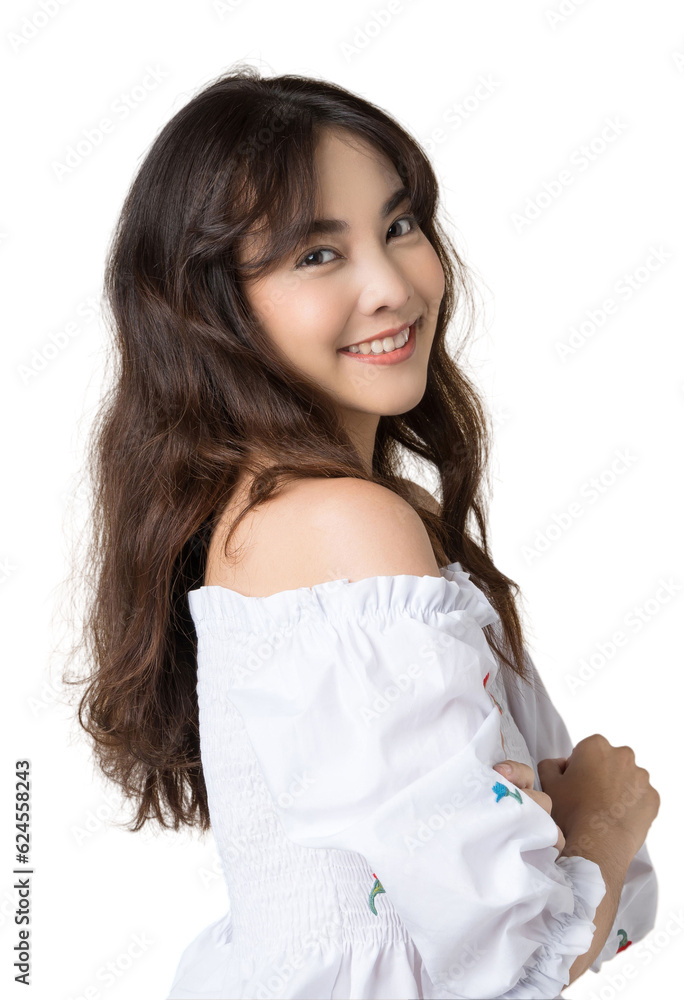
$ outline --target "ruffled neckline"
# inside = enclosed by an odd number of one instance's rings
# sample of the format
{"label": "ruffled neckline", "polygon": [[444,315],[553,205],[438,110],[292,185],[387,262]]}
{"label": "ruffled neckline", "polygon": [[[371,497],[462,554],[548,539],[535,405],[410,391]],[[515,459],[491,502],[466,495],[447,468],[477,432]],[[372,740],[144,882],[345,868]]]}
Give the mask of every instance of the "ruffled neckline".
{"label": "ruffled neckline", "polygon": [[474,584],[460,562],[454,561],[439,569],[440,576],[401,574],[391,576],[379,575],[352,581],[348,578],[326,581],[311,586],[280,591],[267,596],[248,596],[221,585],[204,585],[188,592],[188,602],[196,625],[209,621],[226,621],[232,628],[253,631],[296,624],[319,613],[332,619],[360,614],[411,613],[422,616],[434,613],[465,612],[481,626],[500,621],[499,616],[480,588]]}

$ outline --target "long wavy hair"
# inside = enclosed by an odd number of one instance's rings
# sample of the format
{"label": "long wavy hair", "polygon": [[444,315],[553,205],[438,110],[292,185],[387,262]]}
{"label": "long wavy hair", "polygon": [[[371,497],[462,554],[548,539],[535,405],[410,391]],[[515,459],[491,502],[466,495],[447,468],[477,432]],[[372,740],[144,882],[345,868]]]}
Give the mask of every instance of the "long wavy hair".
{"label": "long wavy hair", "polygon": [[[421,515],[440,567],[458,559],[498,612],[501,624],[485,626],[486,639],[505,667],[529,681],[521,620],[515,602],[521,588],[494,566],[487,542],[485,478],[490,440],[489,422],[474,386],[456,362],[466,340],[452,358],[444,341],[451,319],[466,308],[466,337],[472,330],[473,294],[469,272],[436,217],[439,185],[421,146],[382,109],[330,82],[293,75],[264,78],[251,66],[239,65],[204,87],[160,130],[129,188],[108,249],[104,285],[104,311],[113,336],[114,377],[92,423],[84,468],[92,483],[88,548],[77,569],[87,588],[83,621],[74,653],[86,652],[87,674],[63,682],[86,686],[78,705],[78,722],[93,741],[97,765],[136,806],[132,832],[152,820],[177,830],[180,825],[211,827],[200,756],[196,640],[186,594],[203,583],[209,540],[242,469],[254,475],[248,499],[233,525],[292,480],[308,477],[353,477],[378,483],[402,496]],[[441,260],[446,280],[422,400],[405,414],[380,417],[369,476],[323,387],[292,367],[273,349],[244,297],[244,280],[261,276],[299,245],[316,210],[315,149],[322,128],[347,129],[390,158],[411,196],[411,210]],[[410,455],[439,476],[440,515],[420,506],[402,474]],[[245,260],[241,250],[257,234],[268,233],[261,255]]]}

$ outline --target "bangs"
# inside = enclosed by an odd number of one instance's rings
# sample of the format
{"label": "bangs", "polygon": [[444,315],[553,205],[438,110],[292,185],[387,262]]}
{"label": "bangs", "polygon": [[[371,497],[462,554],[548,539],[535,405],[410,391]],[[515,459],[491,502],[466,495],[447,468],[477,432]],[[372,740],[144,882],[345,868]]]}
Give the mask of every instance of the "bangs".
{"label": "bangs", "polygon": [[316,128],[302,129],[298,120],[288,136],[286,127],[284,132],[277,135],[257,163],[247,160],[244,167],[241,206],[236,205],[235,190],[231,191],[231,198],[243,221],[236,243],[237,269],[239,280],[255,280],[268,274],[301,246],[316,215],[317,191],[315,156],[318,134]]}

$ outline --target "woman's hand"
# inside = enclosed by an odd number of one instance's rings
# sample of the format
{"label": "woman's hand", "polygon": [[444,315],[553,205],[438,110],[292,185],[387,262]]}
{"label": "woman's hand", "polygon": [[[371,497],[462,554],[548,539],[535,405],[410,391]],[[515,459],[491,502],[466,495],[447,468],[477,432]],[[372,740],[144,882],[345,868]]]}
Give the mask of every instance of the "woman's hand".
{"label": "woman's hand", "polygon": [[[494,769],[536,802],[551,816],[552,810],[552,798],[543,791],[534,790],[534,772],[531,767],[520,762],[510,760],[506,760],[494,765]],[[558,838],[555,846],[560,854],[565,846],[565,836],[557,823]],[[556,763],[561,767],[564,760],[556,759]]]}
{"label": "woman's hand", "polygon": [[568,758],[544,759],[537,763],[541,787],[551,793],[553,803],[552,816],[562,827],[568,842],[566,851],[576,853],[591,851],[609,841],[614,854],[625,853],[632,858],[644,842],[651,824],[659,810],[660,796],[650,782],[648,771],[636,765],[634,750],[628,746],[613,747],[602,734],[594,734],[578,742]]}

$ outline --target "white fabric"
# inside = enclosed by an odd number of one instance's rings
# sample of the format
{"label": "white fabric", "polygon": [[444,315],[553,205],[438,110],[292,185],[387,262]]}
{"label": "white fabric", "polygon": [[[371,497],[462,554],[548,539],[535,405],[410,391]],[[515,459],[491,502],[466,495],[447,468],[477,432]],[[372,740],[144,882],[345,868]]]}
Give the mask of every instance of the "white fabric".
{"label": "white fabric", "polygon": [[[450,563],[437,577],[405,575],[334,581],[255,599],[218,586],[202,587],[187,595],[198,638],[198,693],[201,754],[214,836],[221,859],[231,909],[199,933],[182,953],[167,1000],[210,998],[499,998],[550,998],[559,996],[574,958],[589,948],[595,927],[591,921],[606,890],[598,865],[584,858],[558,858],[556,824],[541,807],[491,769],[506,756],[532,765],[544,756],[566,756],[573,746],[534,669],[534,692],[502,668],[486,642],[482,626],[499,621],[493,608],[458,563]],[[655,881],[644,847],[630,870],[616,924],[637,941],[654,925]],[[610,958],[620,942],[608,939],[602,958]]]}
{"label": "white fabric", "polygon": [[[532,765],[535,772],[535,788],[541,790],[536,763],[546,758],[569,757],[574,745],[564,722],[552,703],[534,663],[526,651],[526,660],[531,669],[534,693],[510,671],[500,671],[499,678],[505,686],[507,707],[523,737],[533,761]],[[654,928],[658,901],[658,883],[645,843],[633,859],[626,875],[614,924],[601,951],[589,969],[597,973],[604,962],[614,957],[624,938],[618,932],[623,929],[633,944],[643,939]],[[510,759],[523,759],[507,753]]]}

